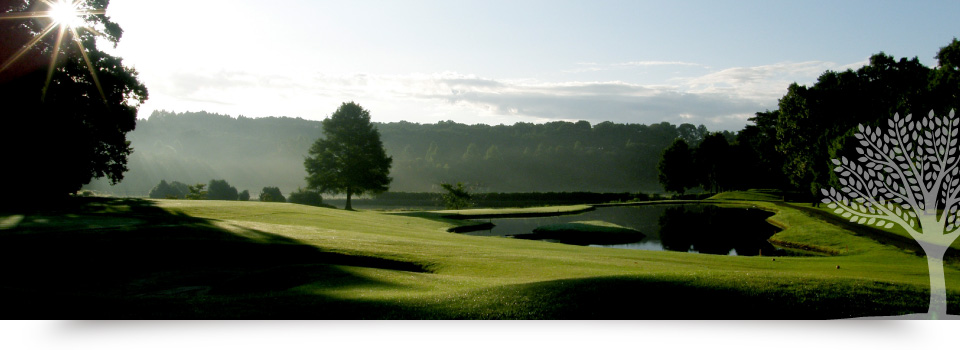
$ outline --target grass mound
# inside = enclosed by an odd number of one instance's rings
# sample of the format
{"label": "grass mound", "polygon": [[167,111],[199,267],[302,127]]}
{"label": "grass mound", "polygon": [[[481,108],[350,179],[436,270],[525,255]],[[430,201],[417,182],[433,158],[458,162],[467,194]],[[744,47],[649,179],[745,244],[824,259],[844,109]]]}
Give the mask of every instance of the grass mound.
{"label": "grass mound", "polygon": [[604,221],[578,221],[569,223],[546,225],[538,227],[530,234],[515,235],[514,238],[537,240],[545,240],[577,245],[604,244],[621,244],[638,242],[646,236],[638,231]]}
{"label": "grass mound", "polygon": [[740,191],[733,191],[723,192],[708,198],[708,200],[724,200],[747,201],[780,201],[783,199],[782,195],[779,191],[773,190],[751,189],[752,190]]}

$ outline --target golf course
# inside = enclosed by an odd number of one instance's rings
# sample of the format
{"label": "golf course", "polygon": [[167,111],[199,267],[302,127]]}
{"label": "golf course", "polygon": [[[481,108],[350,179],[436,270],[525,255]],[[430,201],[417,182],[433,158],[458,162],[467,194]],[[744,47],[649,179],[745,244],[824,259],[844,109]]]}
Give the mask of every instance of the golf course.
{"label": "golf course", "polygon": [[[541,215],[588,210],[586,205],[512,209],[481,209],[450,211],[350,211],[284,203],[200,200],[153,200],[129,198],[76,198],[56,208],[0,211],[0,257],[3,261],[2,307],[5,318],[36,319],[662,319],[829,319],[925,313],[930,302],[927,263],[899,232],[862,229],[829,212],[803,203],[786,203],[764,193],[747,191],[716,195],[702,203],[758,208],[775,213],[767,221],[783,229],[769,240],[777,245],[811,252],[808,256],[733,256],[589,247],[520,239],[472,236],[450,232],[452,228],[472,224],[463,217]],[[955,242],[945,261],[949,314],[960,314],[960,273]]]}

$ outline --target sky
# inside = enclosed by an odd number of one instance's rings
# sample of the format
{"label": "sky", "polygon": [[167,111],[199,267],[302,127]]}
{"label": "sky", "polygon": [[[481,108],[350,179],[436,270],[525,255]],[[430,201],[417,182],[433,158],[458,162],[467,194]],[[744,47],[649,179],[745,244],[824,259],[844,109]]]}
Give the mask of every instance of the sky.
{"label": "sky", "polygon": [[106,13],[125,30],[117,48],[100,45],[137,70],[151,98],[141,106],[139,118],[146,118],[154,111],[203,111],[246,117],[284,116],[320,120],[332,114],[342,102],[354,101],[370,111],[373,121],[431,123],[448,120],[469,124],[512,124],[518,122],[578,121],[652,124],[661,122],[703,124],[712,130],[740,130],[756,112],[775,108],[791,82],[810,85],[825,71],[862,67],[871,55],[882,51],[895,57],[917,57],[925,66],[936,67],[935,53],[960,34],[955,18],[960,12],[959,1],[597,1],[485,1],[112,0]]}

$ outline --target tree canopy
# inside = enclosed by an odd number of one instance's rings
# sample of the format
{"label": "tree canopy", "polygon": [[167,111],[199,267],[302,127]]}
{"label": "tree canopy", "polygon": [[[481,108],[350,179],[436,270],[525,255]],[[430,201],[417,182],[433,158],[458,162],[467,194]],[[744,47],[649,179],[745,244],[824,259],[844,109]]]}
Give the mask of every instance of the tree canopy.
{"label": "tree canopy", "polygon": [[306,179],[308,188],[324,193],[338,194],[343,193],[347,194],[346,209],[352,211],[351,196],[367,193],[378,193],[386,191],[391,181],[389,173],[393,157],[388,157],[380,139],[380,132],[370,123],[370,113],[354,102],[343,103],[329,118],[323,121],[323,138],[317,140],[312,146],[304,163],[308,175]]}
{"label": "tree canopy", "polygon": [[[92,179],[105,177],[114,183],[122,181],[132,149],[126,139],[126,134],[135,128],[137,108],[147,99],[147,89],[138,79],[136,71],[123,65],[122,58],[109,55],[97,48],[97,35],[116,44],[123,31],[102,12],[108,6],[108,0],[88,0],[79,3],[79,9],[93,13],[84,17],[84,24],[95,30],[85,30],[54,23],[50,18],[5,18],[0,21],[0,87],[0,105],[3,105],[4,129],[11,131],[0,140],[0,156],[5,162],[4,183],[15,183],[14,191],[31,193],[35,199],[61,196],[75,192]],[[0,14],[47,11],[48,1],[0,1]]]}
{"label": "tree canopy", "polygon": [[693,155],[686,141],[682,138],[677,138],[671,146],[664,150],[663,154],[658,164],[659,180],[666,191],[675,192],[682,195],[687,189],[697,186],[693,159]]}

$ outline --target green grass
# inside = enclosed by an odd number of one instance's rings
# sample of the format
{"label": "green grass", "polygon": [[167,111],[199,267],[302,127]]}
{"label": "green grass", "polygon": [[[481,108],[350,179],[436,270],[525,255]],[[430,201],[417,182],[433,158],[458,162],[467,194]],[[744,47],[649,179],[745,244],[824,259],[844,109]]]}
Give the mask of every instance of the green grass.
{"label": "green grass", "polygon": [[[769,219],[786,229],[772,237],[777,241],[831,253],[825,257],[742,257],[585,247],[535,241],[453,234],[446,231],[461,222],[439,216],[453,214],[514,215],[586,210],[582,207],[392,214],[369,211],[348,211],[279,203],[163,200],[89,200],[56,210],[0,213],[0,259],[8,268],[0,292],[5,318],[294,318],[324,319],[461,318],[555,319],[732,318],[832,318],[926,312],[928,279],[925,259],[811,217],[783,203],[730,201],[732,205],[758,206],[778,213]],[[960,312],[960,270],[946,269],[951,313]]]}
{"label": "green grass", "polygon": [[725,200],[748,201],[778,201],[782,200],[782,195],[778,192],[780,191],[772,190],[751,189],[753,190],[739,191],[733,191],[723,192],[708,198],[710,200]]}

